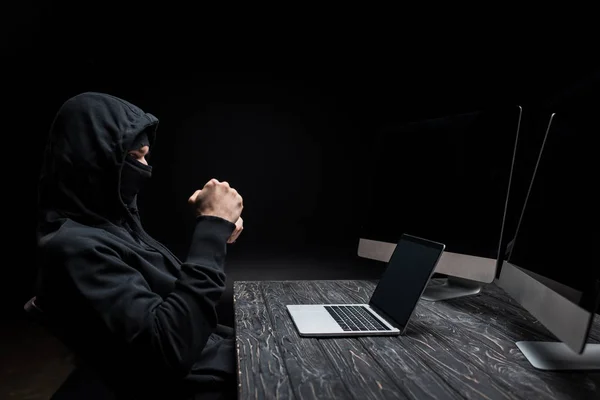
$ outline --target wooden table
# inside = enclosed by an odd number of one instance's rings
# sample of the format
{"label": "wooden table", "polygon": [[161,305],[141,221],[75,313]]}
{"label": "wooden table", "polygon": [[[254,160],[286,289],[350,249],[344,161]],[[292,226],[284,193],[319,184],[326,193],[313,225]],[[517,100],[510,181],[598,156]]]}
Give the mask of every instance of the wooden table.
{"label": "wooden table", "polygon": [[[284,305],[334,302],[343,303],[367,302],[375,286],[376,281],[239,281],[234,283],[234,298],[237,344],[239,399],[465,399],[600,399],[600,372],[547,372],[534,369],[514,343],[520,340],[554,340],[545,328],[494,284],[489,285],[477,296],[441,302],[420,301],[406,334],[398,337],[376,337],[321,339],[299,337]],[[600,321],[596,318],[592,332],[592,342],[598,343],[600,336]]]}

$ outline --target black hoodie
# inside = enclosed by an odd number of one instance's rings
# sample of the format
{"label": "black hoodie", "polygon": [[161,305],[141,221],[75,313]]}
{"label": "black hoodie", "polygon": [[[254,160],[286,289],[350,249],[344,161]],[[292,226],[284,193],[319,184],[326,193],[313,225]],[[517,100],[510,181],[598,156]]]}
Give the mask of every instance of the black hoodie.
{"label": "black hoodie", "polygon": [[97,370],[114,390],[122,391],[125,397],[177,398],[192,392],[209,390],[222,384],[235,385],[231,381],[235,367],[233,338],[224,338],[225,328],[219,325],[215,308],[225,288],[224,265],[227,241],[236,226],[230,222],[216,217],[198,217],[187,259],[183,262],[144,231],[135,207],[126,207],[120,196],[120,177],[127,151],[140,133],[146,133],[152,149],[158,124],[156,117],[121,99],[106,94],[87,92],[69,99],[59,110],[52,125],[45,153],[39,185],[38,261],[39,267],[38,304],[44,311],[61,338],[83,361]]}

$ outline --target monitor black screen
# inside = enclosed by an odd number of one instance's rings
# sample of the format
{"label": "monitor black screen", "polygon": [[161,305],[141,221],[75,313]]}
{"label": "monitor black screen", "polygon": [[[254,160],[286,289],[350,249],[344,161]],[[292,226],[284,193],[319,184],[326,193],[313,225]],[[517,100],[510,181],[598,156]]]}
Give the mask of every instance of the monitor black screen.
{"label": "monitor black screen", "polygon": [[361,238],[396,243],[403,231],[446,244],[446,251],[496,259],[515,140],[519,118],[519,108],[515,106],[462,114],[416,122],[385,130],[375,142],[368,164],[368,194],[364,211],[361,215]]}
{"label": "monitor black screen", "polygon": [[[598,210],[599,201],[598,190],[598,172],[596,150],[592,144],[589,126],[583,116],[567,113],[556,113],[543,145],[524,209],[522,213],[508,261],[539,278],[549,278],[548,286],[590,311],[596,311],[598,297],[600,264],[598,260]],[[552,281],[560,285],[551,285]]]}

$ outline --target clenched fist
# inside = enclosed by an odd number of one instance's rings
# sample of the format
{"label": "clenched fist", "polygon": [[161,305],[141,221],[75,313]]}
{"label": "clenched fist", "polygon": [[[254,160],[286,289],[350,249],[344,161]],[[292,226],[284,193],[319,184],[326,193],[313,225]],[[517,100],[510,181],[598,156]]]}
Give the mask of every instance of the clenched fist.
{"label": "clenched fist", "polygon": [[188,202],[194,209],[196,216],[214,216],[222,218],[236,224],[236,232],[238,226],[237,224],[243,209],[243,199],[235,189],[231,188],[227,182],[220,182],[216,179],[212,179],[204,185],[203,189],[197,191],[189,198]]}

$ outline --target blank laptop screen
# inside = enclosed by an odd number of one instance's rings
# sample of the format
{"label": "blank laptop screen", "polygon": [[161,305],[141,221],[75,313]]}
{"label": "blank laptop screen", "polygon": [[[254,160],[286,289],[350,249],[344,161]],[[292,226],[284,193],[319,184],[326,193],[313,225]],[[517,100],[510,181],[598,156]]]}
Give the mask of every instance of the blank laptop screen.
{"label": "blank laptop screen", "polygon": [[431,275],[444,248],[442,244],[434,243],[404,235],[400,240],[371,298],[370,303],[395,321],[400,327],[404,328],[408,322],[415,307]]}

